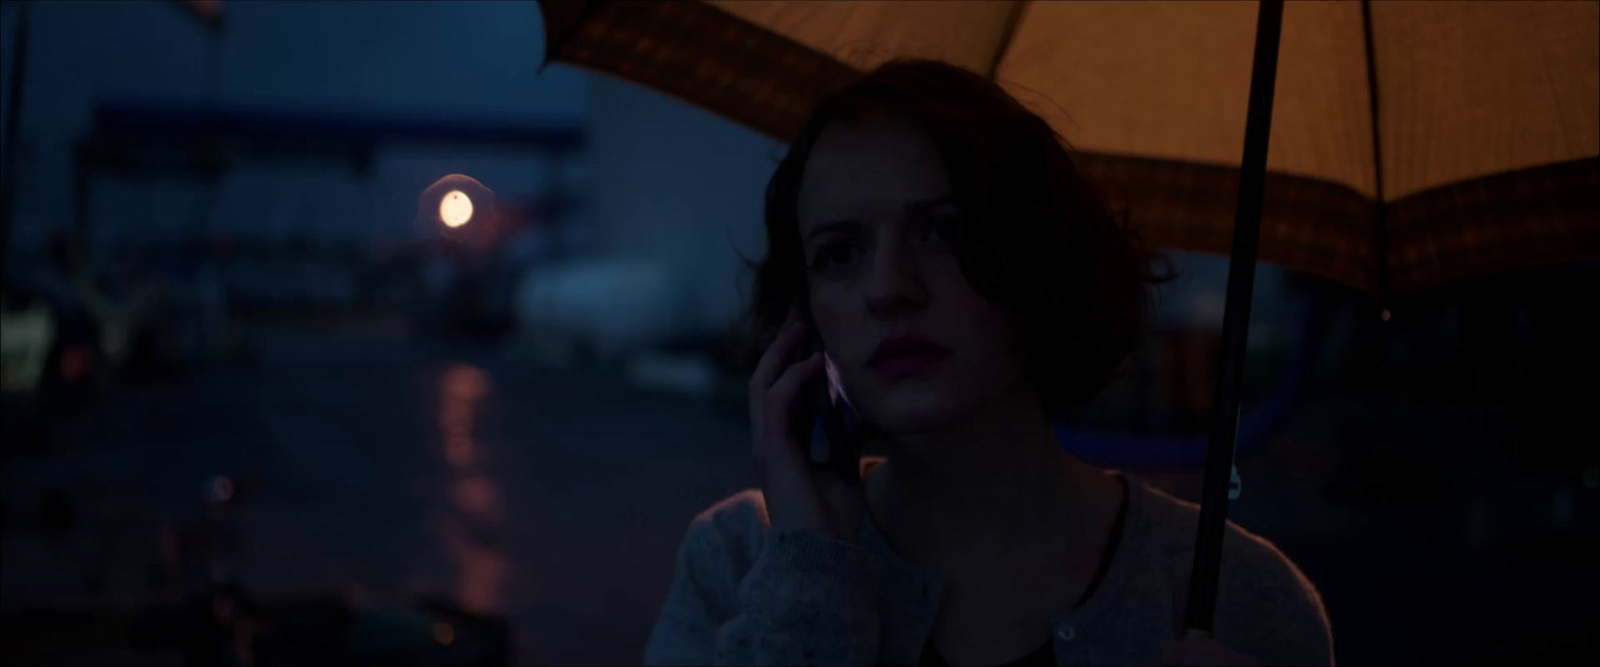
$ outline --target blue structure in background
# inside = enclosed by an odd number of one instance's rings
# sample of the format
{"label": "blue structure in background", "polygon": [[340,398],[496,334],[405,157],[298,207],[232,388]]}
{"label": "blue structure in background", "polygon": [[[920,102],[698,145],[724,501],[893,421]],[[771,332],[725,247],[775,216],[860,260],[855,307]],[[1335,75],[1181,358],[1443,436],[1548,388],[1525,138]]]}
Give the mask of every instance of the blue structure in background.
{"label": "blue structure in background", "polygon": [[377,147],[397,144],[457,147],[481,147],[497,151],[522,150],[559,160],[574,155],[587,146],[588,132],[581,123],[566,121],[517,122],[489,119],[432,117],[413,115],[273,109],[240,106],[167,103],[111,102],[98,105],[90,132],[76,147],[75,227],[86,236],[90,232],[89,205],[95,175],[105,172],[215,180],[237,161],[320,158],[343,162],[357,173],[368,174]]}
{"label": "blue structure in background", "polygon": [[515,123],[501,120],[297,111],[218,105],[206,106],[119,102],[102,104],[95,113],[94,135],[124,139],[133,137],[191,142],[229,140],[252,143],[289,142],[294,145],[338,144],[343,146],[391,143],[434,144],[456,146],[479,144],[501,149],[528,149],[561,155],[574,153],[583,148],[587,137],[580,124],[567,122]]}
{"label": "blue structure in background", "polygon": [[[1202,435],[1188,437],[1141,436],[1080,430],[1066,425],[1056,427],[1056,435],[1064,450],[1092,465],[1115,468],[1198,468],[1205,464],[1209,436]],[[1326,316],[1320,302],[1313,295],[1301,320],[1293,348],[1283,373],[1266,401],[1251,413],[1241,415],[1235,448],[1235,460],[1251,453],[1280,428],[1301,396],[1305,381],[1312,369],[1320,344]]]}

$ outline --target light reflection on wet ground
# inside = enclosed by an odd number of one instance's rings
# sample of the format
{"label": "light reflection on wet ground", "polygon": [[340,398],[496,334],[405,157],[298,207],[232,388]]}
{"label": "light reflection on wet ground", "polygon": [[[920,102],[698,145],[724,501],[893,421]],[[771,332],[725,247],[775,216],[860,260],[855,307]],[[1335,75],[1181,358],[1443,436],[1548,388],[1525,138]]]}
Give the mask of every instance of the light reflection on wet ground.
{"label": "light reflection on wet ground", "polygon": [[[176,385],[124,389],[65,430],[51,457],[9,461],[2,482],[8,517],[33,515],[43,489],[62,485],[80,499],[78,528],[65,536],[46,536],[28,521],[8,524],[2,576],[5,610],[38,603],[133,606],[163,598],[146,573],[159,560],[161,527],[195,519],[214,476],[225,475],[237,483],[242,583],[262,599],[336,591],[368,605],[401,604],[421,596],[443,595],[472,610],[505,614],[512,623],[518,663],[635,664],[670,579],[678,542],[694,513],[751,483],[745,427],[736,419],[670,398],[642,395],[608,379],[509,365],[490,352],[394,340],[280,331],[261,337],[260,358],[251,367],[215,368]],[[99,595],[84,591],[81,573],[96,561],[106,563],[106,588]]]}
{"label": "light reflection on wet ground", "polygon": [[[509,567],[506,557],[494,547],[503,517],[500,490],[479,463],[478,445],[475,441],[475,416],[478,404],[490,391],[489,375],[475,366],[457,363],[447,366],[440,376],[441,425],[445,459],[452,469],[452,476],[446,496],[455,512],[447,513],[440,523],[441,536],[457,572],[456,598],[467,611],[480,614],[497,614],[503,612],[503,594]],[[474,539],[474,535],[488,536],[488,545]]]}

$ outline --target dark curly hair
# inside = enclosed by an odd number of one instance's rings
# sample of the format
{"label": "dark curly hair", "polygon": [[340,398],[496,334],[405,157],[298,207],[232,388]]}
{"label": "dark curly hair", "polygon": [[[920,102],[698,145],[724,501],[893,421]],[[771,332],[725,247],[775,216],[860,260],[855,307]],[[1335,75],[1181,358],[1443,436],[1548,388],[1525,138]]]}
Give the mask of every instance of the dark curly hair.
{"label": "dark curly hair", "polygon": [[1074,166],[1065,141],[1042,119],[989,79],[951,64],[922,59],[890,61],[828,96],[814,110],[772,176],[765,195],[766,259],[749,265],[755,270],[754,297],[745,321],[745,363],[752,367],[785,319],[791,306],[806,303],[808,288],[796,210],[803,169],[818,138],[830,124],[854,121],[872,113],[886,113],[921,130],[937,149],[946,168],[961,225],[954,240],[963,276],[978,293],[1009,311],[1017,320],[1025,368],[1051,416],[1057,416],[1086,404],[1113,380],[1144,328],[1150,303],[1147,286],[1172,279],[1170,268],[1159,276],[1152,268],[1157,257]]}

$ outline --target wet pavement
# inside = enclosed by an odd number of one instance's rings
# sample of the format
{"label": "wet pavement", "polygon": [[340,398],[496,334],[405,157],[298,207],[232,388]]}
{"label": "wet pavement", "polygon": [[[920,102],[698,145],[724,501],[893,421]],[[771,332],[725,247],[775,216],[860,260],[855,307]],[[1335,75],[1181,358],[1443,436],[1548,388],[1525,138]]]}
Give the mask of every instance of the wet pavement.
{"label": "wet pavement", "polygon": [[[367,607],[402,606],[422,597],[444,597],[470,610],[508,617],[517,664],[636,664],[669,583],[678,542],[694,513],[753,483],[744,415],[630,387],[614,377],[519,364],[490,349],[415,342],[398,335],[278,328],[256,334],[253,362],[218,366],[168,384],[118,387],[60,429],[46,451],[8,459],[1,479],[7,524],[0,585],[3,612],[40,606],[127,609],[175,599],[173,588],[152,575],[162,561],[163,530],[195,525],[222,477],[234,495],[239,580],[250,594],[265,601],[334,593]],[[1593,600],[1600,590],[1593,568],[1596,487],[1564,486],[1484,459],[1426,485],[1444,459],[1467,459],[1476,422],[1454,413],[1427,413],[1393,397],[1308,398],[1272,444],[1239,464],[1248,483],[1229,516],[1276,543],[1318,585],[1333,623],[1338,659],[1357,664],[1519,662],[1595,653]],[[1329,483],[1342,468],[1368,487],[1390,477],[1407,498],[1360,502],[1334,499]],[[1380,454],[1404,442],[1432,441],[1449,450],[1417,461],[1348,459],[1353,442]],[[1183,498],[1199,493],[1199,471],[1131,471]],[[1368,431],[1351,431],[1351,417],[1375,405],[1406,419],[1376,420]]]}
{"label": "wet pavement", "polygon": [[[238,578],[249,593],[266,600],[334,592],[362,605],[401,605],[425,595],[452,599],[469,611],[504,614],[511,620],[516,664],[636,664],[670,580],[678,541],[694,513],[752,483],[746,428],[739,419],[678,398],[644,392],[602,376],[512,364],[491,350],[412,342],[394,337],[285,330],[259,334],[251,364],[215,367],[166,386],[119,387],[64,428],[46,455],[9,460],[3,477],[8,518],[2,585],[5,609],[71,605],[131,608],[173,596],[150,576],[161,561],[162,528],[193,524],[222,476],[237,490]],[[72,510],[52,520],[40,501],[53,487],[72,498]]]}

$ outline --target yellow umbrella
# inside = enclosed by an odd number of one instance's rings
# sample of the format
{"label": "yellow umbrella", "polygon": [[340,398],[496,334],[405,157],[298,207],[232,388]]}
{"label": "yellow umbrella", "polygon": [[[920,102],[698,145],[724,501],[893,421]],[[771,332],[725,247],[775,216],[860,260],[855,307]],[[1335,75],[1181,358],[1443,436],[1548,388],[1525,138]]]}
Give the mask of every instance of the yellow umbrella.
{"label": "yellow umbrella", "polygon": [[1254,266],[1256,257],[1350,285],[1386,299],[1468,277],[1600,256],[1600,2],[1151,2],[816,2],[544,0],[547,57],[640,82],[782,140],[793,137],[818,99],[876,65],[900,56],[938,59],[988,75],[1049,121],[1078,150],[1080,166],[1122,206],[1148,241],[1168,247],[1224,253],[1231,257],[1222,360],[1186,623],[1192,636],[1211,632]]}
{"label": "yellow umbrella", "polygon": [[[1381,295],[1400,296],[1460,278],[1600,256],[1600,27],[1600,1],[1425,1],[1370,4],[1370,58],[1363,2],[1290,2],[1284,9],[1260,249],[1261,259]],[[642,83],[782,140],[793,135],[818,97],[886,59],[902,56],[935,58],[988,74],[1045,118],[1077,149],[1086,172],[1129,210],[1133,223],[1152,244],[1227,254],[1245,120],[1257,2],[751,2],[545,2],[548,60],[582,66]]]}

